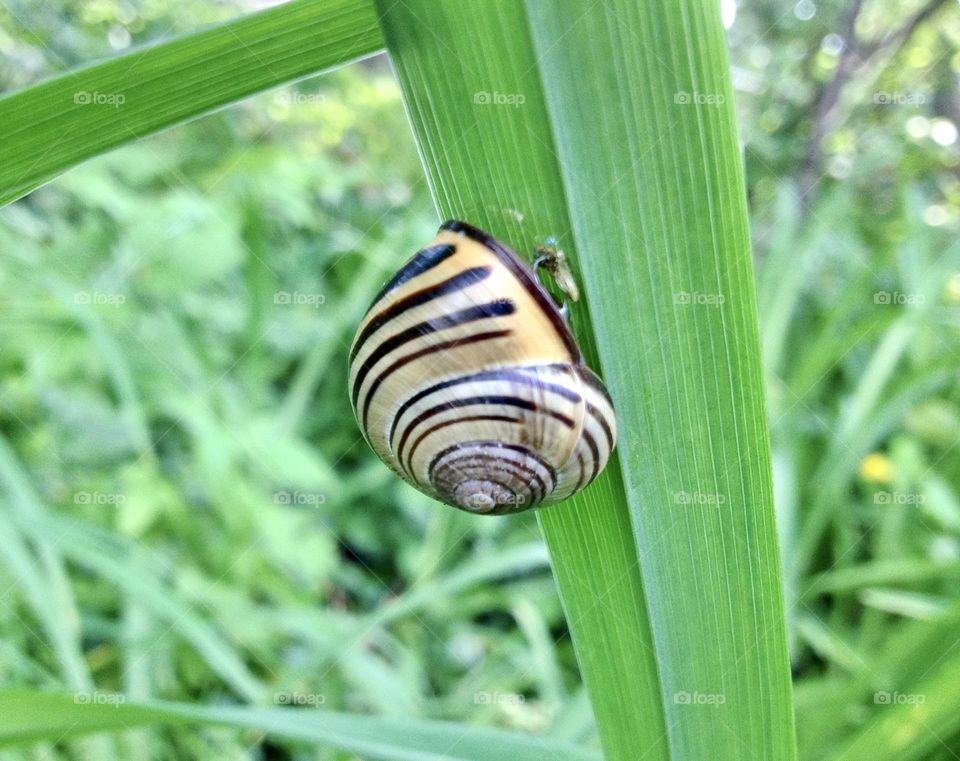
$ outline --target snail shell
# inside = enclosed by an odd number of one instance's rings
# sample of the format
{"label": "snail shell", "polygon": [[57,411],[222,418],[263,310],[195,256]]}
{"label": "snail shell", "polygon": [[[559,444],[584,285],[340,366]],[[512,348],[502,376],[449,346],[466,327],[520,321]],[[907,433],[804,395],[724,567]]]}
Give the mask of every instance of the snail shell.
{"label": "snail shell", "polygon": [[616,441],[616,423],[612,402],[601,380],[585,366],[575,339],[550,294],[538,282],[532,270],[512,250],[479,229],[457,220],[445,223],[434,240],[410,259],[380,291],[357,330],[350,352],[349,384],[352,404],[362,432],[378,456],[400,476],[429,496],[472,513],[507,514],[557,502],[586,487],[605,466]]}

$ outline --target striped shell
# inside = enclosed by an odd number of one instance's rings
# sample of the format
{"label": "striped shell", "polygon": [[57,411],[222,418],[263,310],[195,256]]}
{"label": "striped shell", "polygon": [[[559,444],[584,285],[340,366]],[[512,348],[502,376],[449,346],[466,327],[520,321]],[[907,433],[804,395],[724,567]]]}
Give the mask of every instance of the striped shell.
{"label": "striped shell", "polygon": [[470,512],[493,514],[510,513],[557,502],[586,487],[604,467],[616,442],[616,423],[612,403],[601,381],[584,364],[576,342],[553,300],[516,253],[477,228],[456,220],[443,224],[436,238],[402,267],[377,296],[360,325],[351,347],[349,381],[352,404],[360,427],[376,454],[401,477],[433,498]]}

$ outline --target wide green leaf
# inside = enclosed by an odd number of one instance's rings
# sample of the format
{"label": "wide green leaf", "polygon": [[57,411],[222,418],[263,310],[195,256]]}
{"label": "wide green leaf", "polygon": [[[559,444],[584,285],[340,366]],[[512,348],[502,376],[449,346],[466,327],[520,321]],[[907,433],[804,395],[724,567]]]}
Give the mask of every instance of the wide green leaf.
{"label": "wide green leaf", "polygon": [[557,237],[585,290],[585,303],[574,306],[572,323],[589,362],[604,374],[617,407],[620,425],[619,461],[584,494],[542,513],[541,523],[608,759],[683,759],[792,759],[795,749],[781,582],[773,515],[768,435],[762,393],[755,298],[743,183],[724,36],[716,3],[703,0],[679,6],[663,0],[639,4],[622,0],[598,3],[539,0],[441,5],[424,0],[377,0],[440,216],[466,219],[527,253],[547,236]]}
{"label": "wide green leaf", "polygon": [[365,0],[298,0],[165,43],[132,51],[102,63],[71,72],[0,99],[0,121],[4,132],[0,147],[0,204],[8,203],[86,159],[269,88],[369,55],[383,47],[381,32],[370,3]]}

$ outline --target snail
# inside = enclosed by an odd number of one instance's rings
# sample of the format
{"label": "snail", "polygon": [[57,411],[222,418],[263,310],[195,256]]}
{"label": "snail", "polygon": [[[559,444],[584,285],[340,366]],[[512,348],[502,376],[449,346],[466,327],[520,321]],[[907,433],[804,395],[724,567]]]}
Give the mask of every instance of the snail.
{"label": "snail", "polygon": [[[612,401],[601,380],[586,365],[563,313],[531,268],[515,252],[475,226],[455,220],[442,224],[436,238],[411,258],[380,290],[359,326],[349,354],[349,390],[358,425],[375,453],[397,474],[428,496],[474,514],[512,513],[559,502],[587,486],[605,466],[616,442],[617,428]],[[536,250],[549,271],[559,271],[573,284],[561,255],[551,259],[554,248]]]}

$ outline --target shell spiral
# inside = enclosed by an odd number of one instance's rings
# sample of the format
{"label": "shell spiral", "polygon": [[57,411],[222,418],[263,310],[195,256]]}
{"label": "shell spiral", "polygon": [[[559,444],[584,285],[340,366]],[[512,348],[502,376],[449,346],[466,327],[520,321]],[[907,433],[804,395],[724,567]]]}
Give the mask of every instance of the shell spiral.
{"label": "shell spiral", "polygon": [[610,398],[601,380],[585,365],[574,338],[554,302],[516,253],[480,230],[460,221],[444,223],[435,239],[410,259],[380,291],[358,328],[350,353],[349,385],[351,400],[360,428],[377,455],[402,478],[433,498],[470,512],[493,514],[516,512],[557,502],[586,487],[605,466],[616,442],[616,419]]}

